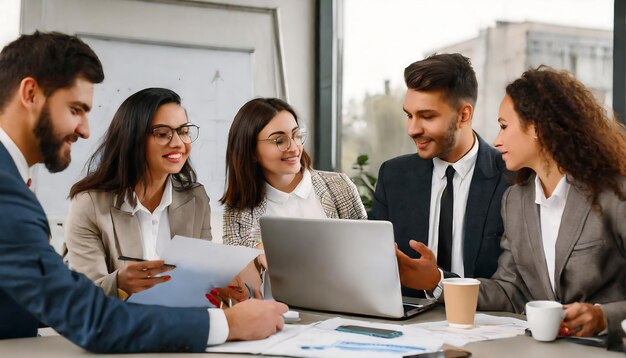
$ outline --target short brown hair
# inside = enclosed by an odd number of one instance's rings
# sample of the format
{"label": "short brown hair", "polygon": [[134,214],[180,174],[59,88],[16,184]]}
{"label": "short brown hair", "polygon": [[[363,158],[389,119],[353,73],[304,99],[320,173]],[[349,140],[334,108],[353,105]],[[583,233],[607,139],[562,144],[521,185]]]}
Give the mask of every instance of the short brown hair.
{"label": "short brown hair", "polygon": [[[558,167],[584,185],[595,203],[598,194],[605,189],[613,190],[623,201],[626,197],[621,191],[618,177],[626,175],[626,136],[625,127],[614,119],[608,117],[606,110],[599,104],[591,92],[571,74],[565,71],[558,71],[543,65],[535,69],[529,69],[506,87],[506,93],[513,101],[514,109],[520,118],[522,129],[534,124],[540,146],[554,159]],[[518,183],[526,183],[534,172],[527,167],[518,172]]]}
{"label": "short brown hair", "polygon": [[[226,156],[227,180],[227,188],[220,202],[238,210],[251,209],[259,205],[265,196],[265,180],[262,168],[256,160],[257,137],[260,131],[281,111],[287,111],[292,114],[298,124],[298,117],[292,107],[283,100],[276,98],[257,98],[245,103],[235,116],[229,132]],[[303,168],[311,169],[311,159],[303,147],[301,159],[301,164]]]}
{"label": "short brown hair", "polygon": [[405,82],[408,88],[413,90],[422,91],[443,90],[445,96],[451,106],[456,107],[460,106],[462,101],[469,101],[474,107],[477,99],[477,82],[475,73],[472,67],[470,59],[457,53],[451,54],[434,54],[422,60],[413,63],[405,68],[404,74]]}
{"label": "short brown hair", "polygon": [[58,89],[67,87],[72,85],[76,79],[80,76],[93,83],[100,83],[105,79],[101,62],[91,48],[77,37],[57,32],[36,32],[30,35],[23,35],[3,48],[0,54],[0,113],[4,108],[20,83],[25,78],[30,77],[34,78],[42,89],[45,95],[49,96]]}

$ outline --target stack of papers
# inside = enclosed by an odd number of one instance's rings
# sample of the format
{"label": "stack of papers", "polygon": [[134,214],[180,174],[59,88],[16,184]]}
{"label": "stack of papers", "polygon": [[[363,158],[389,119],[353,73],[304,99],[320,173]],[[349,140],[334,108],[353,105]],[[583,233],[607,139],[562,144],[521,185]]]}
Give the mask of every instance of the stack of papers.
{"label": "stack of papers", "polygon": [[[429,335],[427,331],[407,326],[377,323],[339,318],[334,318],[309,325],[296,326],[292,325],[286,325],[284,330],[264,340],[241,342],[230,342],[217,346],[208,347],[206,352],[235,353],[245,353],[305,357],[401,357],[407,355],[438,351],[444,342]],[[394,338],[382,338],[353,333],[336,331],[335,329],[342,325],[355,325],[393,330],[403,332],[402,336]]]}
{"label": "stack of papers", "polygon": [[426,330],[430,336],[435,337],[450,345],[457,346],[462,346],[472,342],[508,338],[524,334],[527,327],[527,322],[516,318],[493,316],[485,314],[476,314],[474,327],[468,328],[458,328],[450,327],[446,321],[431,322],[409,325],[418,329]]}

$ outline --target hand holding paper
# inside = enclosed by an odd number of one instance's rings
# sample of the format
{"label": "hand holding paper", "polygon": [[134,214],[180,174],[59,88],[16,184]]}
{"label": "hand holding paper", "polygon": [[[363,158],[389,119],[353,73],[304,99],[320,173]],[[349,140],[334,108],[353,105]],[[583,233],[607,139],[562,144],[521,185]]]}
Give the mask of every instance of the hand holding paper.
{"label": "hand holding paper", "polygon": [[166,282],[170,280],[172,276],[166,275],[161,276],[160,274],[173,270],[174,267],[170,265],[166,266],[162,260],[155,260],[153,261],[127,262],[126,265],[117,272],[117,287],[127,293],[132,294],[140,292],[153,287],[158,284]]}
{"label": "hand holding paper", "polygon": [[171,280],[131,296],[128,301],[137,303],[162,305],[176,307],[213,307],[205,295],[217,287],[227,287],[229,283],[236,276],[261,252],[258,250],[245,247],[218,244],[203,240],[196,240],[176,235],[164,248],[160,258],[178,268],[171,272]]}

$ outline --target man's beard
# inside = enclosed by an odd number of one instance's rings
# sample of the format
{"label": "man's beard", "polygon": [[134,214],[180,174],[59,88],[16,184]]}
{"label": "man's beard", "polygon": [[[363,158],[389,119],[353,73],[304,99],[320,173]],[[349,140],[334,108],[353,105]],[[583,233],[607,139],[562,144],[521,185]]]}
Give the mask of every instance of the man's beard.
{"label": "man's beard", "polygon": [[455,137],[456,139],[457,126],[456,128],[457,122],[456,114],[452,119],[449,127],[445,135],[441,140],[440,145],[441,143],[440,152],[436,153],[436,157],[440,157],[439,158],[448,156],[454,148],[456,142]]}
{"label": "man's beard", "polygon": [[[437,139],[436,142],[438,145],[438,151],[433,153],[427,158],[421,157],[427,159],[432,159],[436,157],[440,158],[445,157],[451,153],[456,143],[457,123],[458,120],[455,114],[451,119],[450,124],[445,134]],[[416,141],[420,139],[420,137],[413,137]],[[433,140],[432,136],[427,138],[430,140]]]}
{"label": "man's beard", "polygon": [[48,170],[52,173],[60,172],[69,166],[71,159],[70,152],[64,155],[61,150],[66,140],[70,139],[75,142],[77,138],[75,134],[60,139],[55,136],[54,129],[50,115],[48,103],[46,103],[43,108],[33,133],[39,141],[39,149],[43,159],[43,162]]}

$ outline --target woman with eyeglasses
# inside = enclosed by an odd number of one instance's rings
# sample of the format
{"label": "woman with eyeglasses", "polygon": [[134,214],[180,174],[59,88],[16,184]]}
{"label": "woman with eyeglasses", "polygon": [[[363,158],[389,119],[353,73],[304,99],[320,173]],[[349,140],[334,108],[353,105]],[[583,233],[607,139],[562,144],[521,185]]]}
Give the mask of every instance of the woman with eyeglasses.
{"label": "woman with eyeglasses", "polygon": [[[108,294],[125,299],[128,295],[142,291],[169,280],[170,276],[160,274],[170,270],[159,257],[164,246],[175,235],[211,240],[209,199],[203,186],[196,182],[196,175],[189,161],[192,142],[198,137],[199,128],[189,122],[179,96],[169,89],[147,88],[132,95],[124,101],[116,113],[99,147],[87,163],[88,174],[70,189],[71,202],[66,225],[66,237],[69,264],[72,269],[85,274]],[[144,262],[122,261],[119,256],[144,259]]]}
{"label": "woman with eyeglasses", "polygon": [[[220,200],[225,206],[223,221],[223,240],[225,244],[262,248],[262,242],[259,227],[259,218],[265,215],[289,217],[359,219],[367,219],[366,213],[356,187],[345,174],[318,171],[311,168],[311,159],[304,149],[306,133],[300,125],[294,109],[284,101],[274,98],[257,98],[246,103],[236,115],[230,129],[226,156],[227,172],[227,185],[226,192]],[[262,259],[261,265],[266,266]]]}

